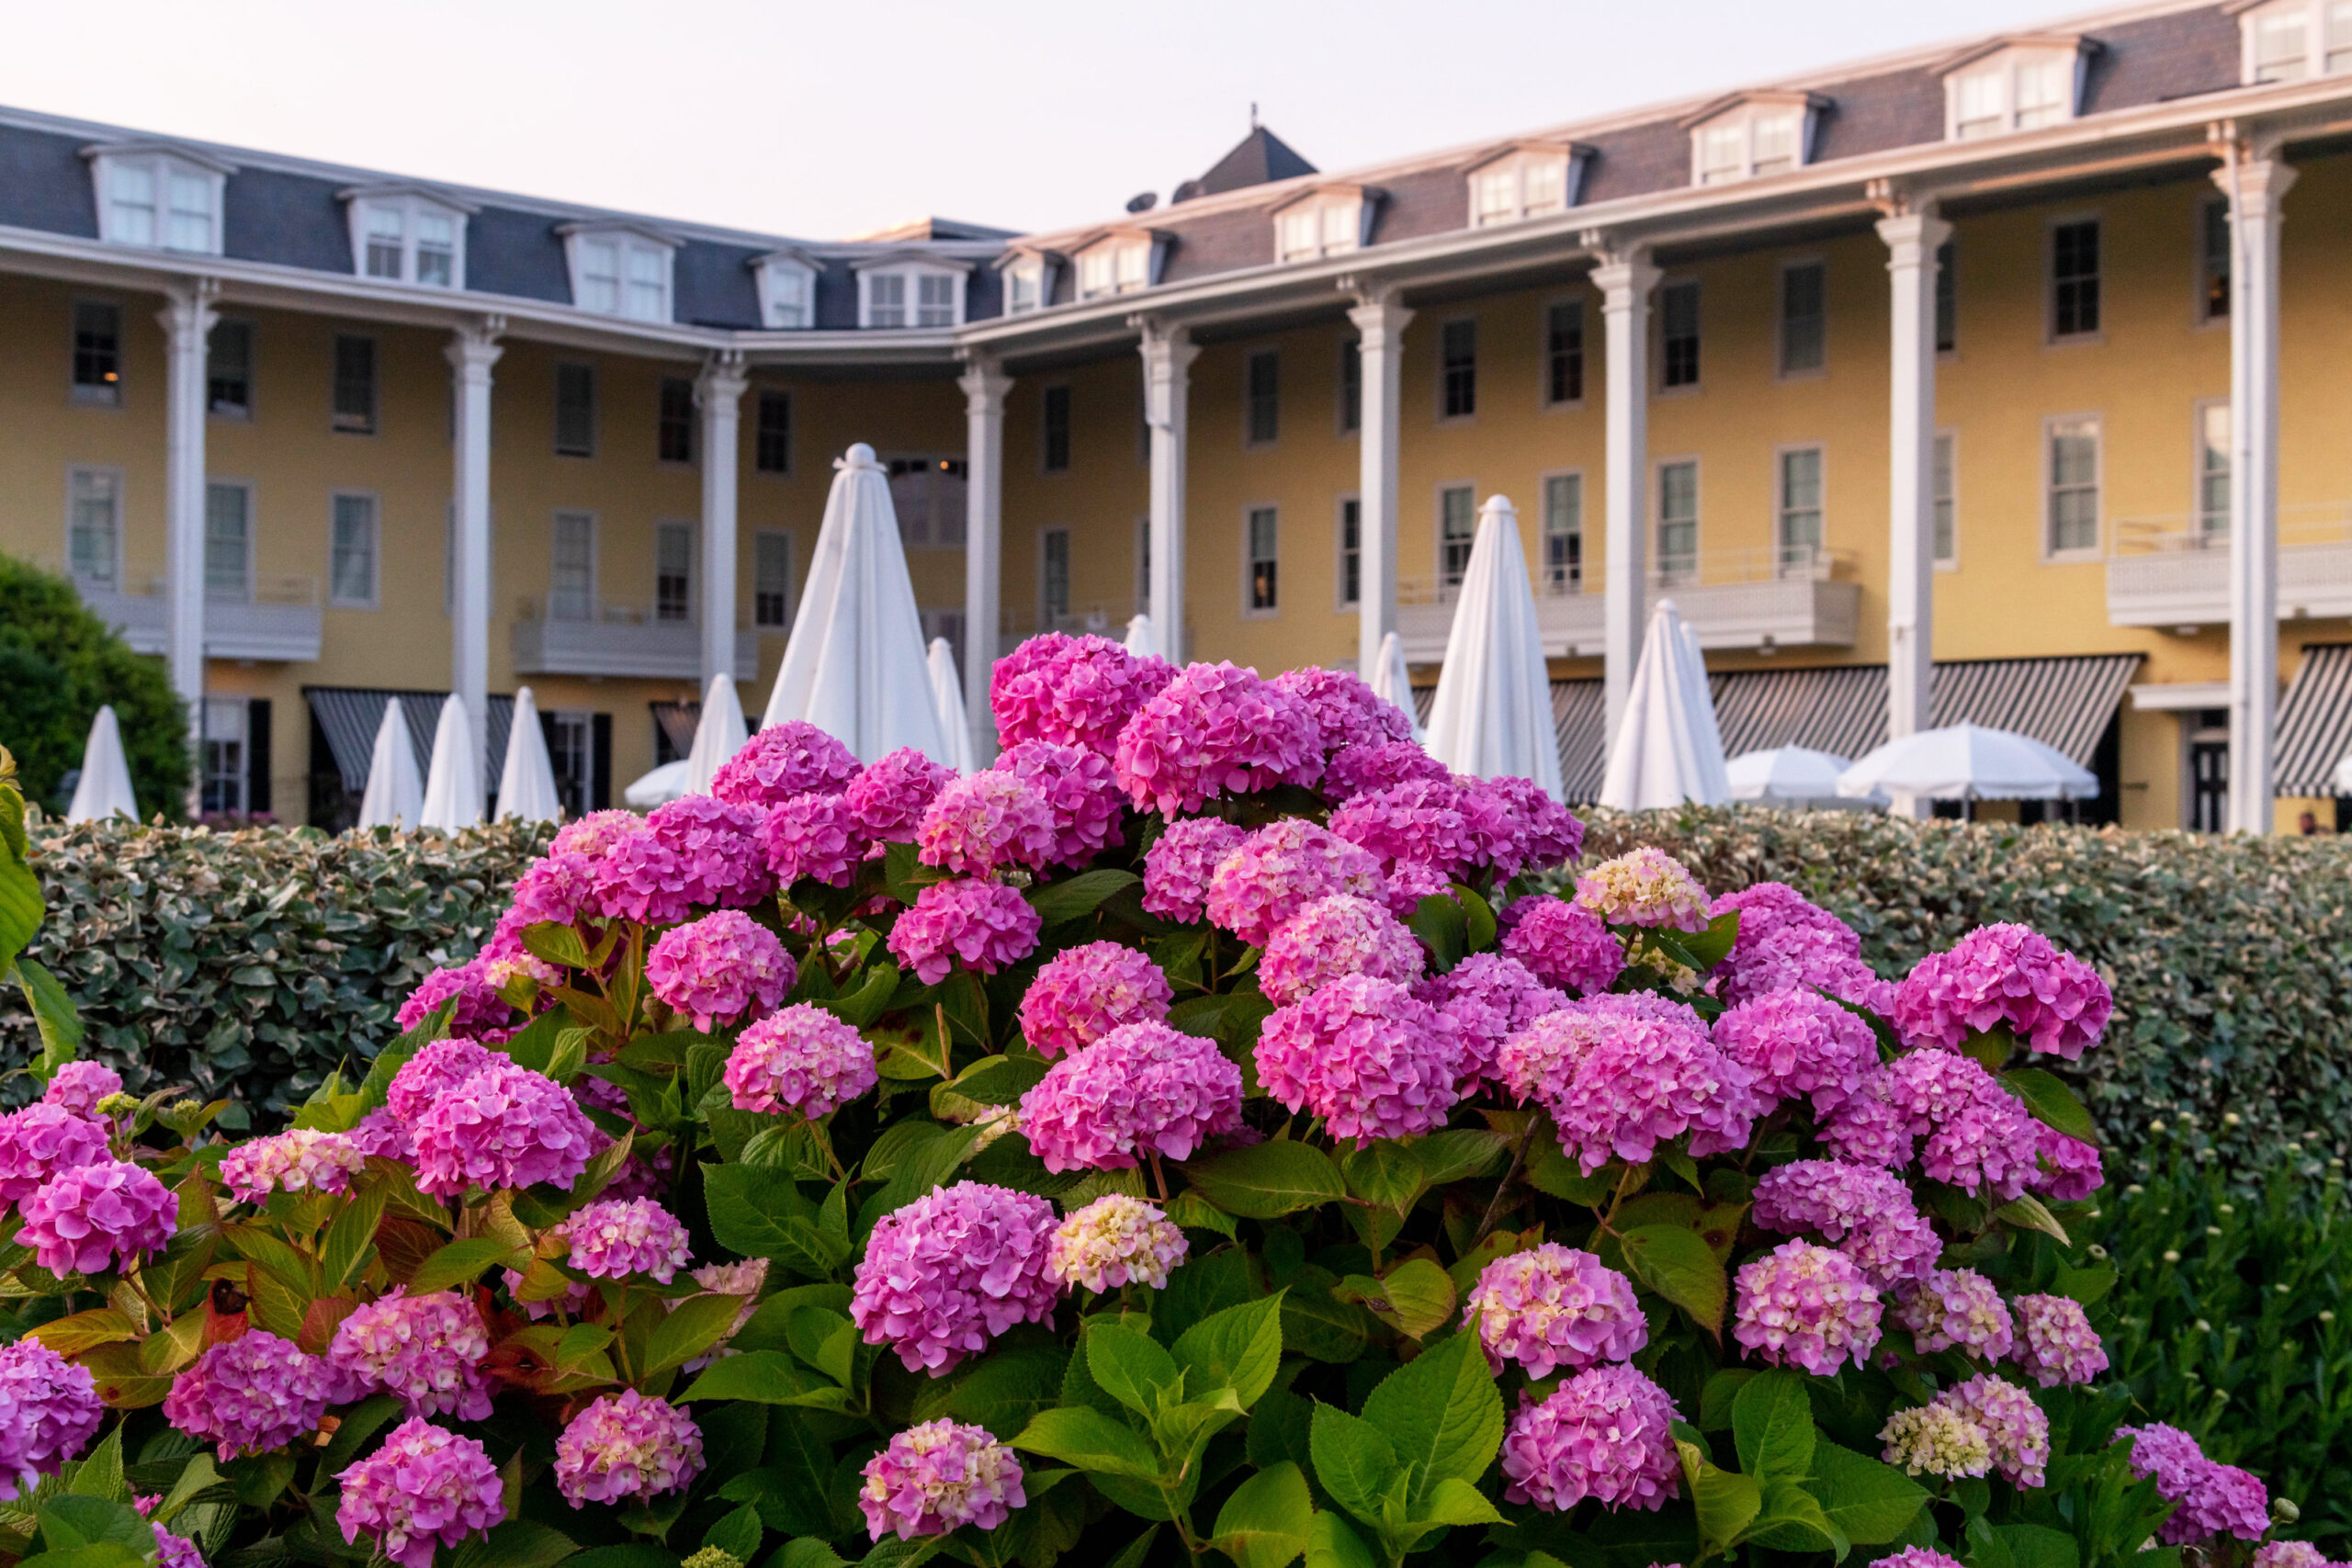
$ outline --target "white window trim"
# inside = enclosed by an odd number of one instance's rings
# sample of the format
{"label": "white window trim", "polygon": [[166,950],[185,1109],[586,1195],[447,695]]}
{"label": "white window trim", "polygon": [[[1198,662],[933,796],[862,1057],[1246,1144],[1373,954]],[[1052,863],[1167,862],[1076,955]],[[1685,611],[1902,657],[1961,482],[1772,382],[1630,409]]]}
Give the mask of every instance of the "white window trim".
{"label": "white window trim", "polygon": [[[380,610],[384,565],[382,500],[380,491],[353,487],[338,487],[329,491],[326,584],[326,603],[331,608]],[[338,597],[334,591],[334,550],[335,506],[340,498],[365,499],[368,503],[371,538],[371,595],[365,600]]]}
{"label": "white window trim", "polygon": [[1459,585],[1449,585],[1445,580],[1444,497],[1448,491],[1467,490],[1471,496],[1471,543],[1474,550],[1480,513],[1477,487],[1474,479],[1458,478],[1437,482],[1431,492],[1432,552],[1430,558],[1432,569],[1430,582],[1441,598]]}
{"label": "white window trim", "polygon": [[[1648,478],[1650,490],[1647,576],[1651,586],[1690,586],[1697,584],[1704,548],[1703,462],[1699,453],[1661,456],[1651,460]],[[1664,553],[1659,545],[1660,532],[1665,522],[1663,473],[1668,468],[1689,465],[1694,472],[1694,494],[1700,502],[1692,521],[1694,531],[1690,558],[1692,575],[1688,579],[1667,580],[1663,570]],[[1773,528],[1777,548],[1777,457],[1775,461]]]}
{"label": "white window trim", "polygon": [[[2001,79],[2001,123],[1997,130],[1965,140],[1982,141],[2067,124],[2080,118],[2088,62],[2098,47],[2091,40],[2069,37],[2015,39],[1975,49],[1948,64],[1942,70],[1945,96],[1945,137],[1948,141],[1961,141],[1961,83],[1997,73]],[[2068,70],[2068,85],[2059,117],[2051,126],[2019,127],[2018,78],[2022,67],[2043,63],[2064,56]]]}
{"label": "white window trim", "polygon": [[[1810,93],[1749,93],[1718,100],[1681,121],[1690,138],[1690,186],[1702,188],[1708,185],[1704,146],[1707,133],[1736,118],[1742,130],[1743,159],[1736,174],[1714,184],[1726,185],[1799,172],[1812,164],[1817,120],[1826,101]],[[1792,115],[1796,116],[1796,133],[1792,168],[1761,176],[1757,172],[1756,134],[1758,123]]]}
{"label": "white window trim", "polygon": [[[1483,347],[1479,314],[1471,313],[1447,317],[1436,323],[1433,337],[1437,348],[1433,390],[1434,423],[1441,427],[1458,427],[1474,425],[1478,418],[1479,394],[1479,371]],[[1468,413],[1450,414],[1446,412],[1447,366],[1444,343],[1446,328],[1465,322],[1472,327],[1473,351],[1470,361],[1472,377],[1472,407]]]}
{"label": "white window trim", "polygon": [[[1294,197],[1272,209],[1274,258],[1278,264],[1297,264],[1353,253],[1369,246],[1381,193],[1371,187],[1351,185],[1318,186]],[[1315,215],[1315,244],[1295,250],[1285,250],[1283,237],[1285,220],[1310,208]],[[1332,239],[1330,215],[1335,210],[1340,214],[1340,238]]]}
{"label": "white window trim", "polygon": [[[973,263],[927,253],[910,254],[900,251],[859,259],[851,264],[858,280],[858,323],[861,330],[915,330],[945,331],[963,326],[967,319],[969,274],[973,271]],[[904,278],[907,323],[899,327],[876,328],[874,321],[873,282],[877,276]],[[921,284],[918,280],[924,277],[945,277],[951,280],[952,321],[925,328],[916,325]]]}
{"label": "white window trim", "polygon": [[125,497],[126,473],[121,466],[76,462],[66,465],[65,475],[62,560],[65,575],[74,580],[74,479],[83,473],[108,475],[112,481],[114,504],[112,592],[127,592],[126,536],[127,531]]}
{"label": "white window trim", "polygon": [[[647,321],[661,326],[673,323],[676,314],[674,260],[682,241],[646,225],[622,222],[563,223],[556,231],[565,241],[571,304],[576,309],[608,319]],[[582,251],[583,242],[608,242],[616,244],[619,308],[610,312],[584,304],[585,291]],[[633,315],[628,310],[631,254],[651,253],[660,255],[663,302],[662,315],[650,318]]]}
{"label": "white window trim", "polygon": [[[1650,397],[1655,400],[1699,396],[1706,386],[1706,333],[1707,290],[1702,276],[1691,274],[1665,276],[1653,290],[1652,368]],[[1668,386],[1666,380],[1667,317],[1663,300],[1668,289],[1686,285],[1695,286],[1698,289],[1700,360],[1698,377],[1690,382]]]}
{"label": "white window trim", "polygon": [[[2224,244],[2233,244],[2234,236],[2229,226],[2228,197],[2218,191],[2199,197],[2192,208],[2194,232],[2192,246],[2191,322],[2196,330],[2226,329],[2231,319],[2228,313],[2210,313],[2206,308],[2206,283],[2212,258],[2207,245],[2207,214],[2218,207],[2223,213]],[[2225,266],[2233,270],[2235,258],[2233,254],[2224,258]]]}
{"label": "white window trim", "polygon": [[1946,442],[1951,452],[1952,525],[1952,551],[1949,557],[1935,557],[1933,536],[1934,479],[1933,470],[1934,455],[1932,442],[1929,454],[1929,536],[1928,547],[1933,570],[1948,572],[1959,570],[1962,540],[1959,433],[1957,426],[1944,426],[1933,431],[1933,440]]}
{"label": "white window trim", "polygon": [[232,315],[224,314],[216,319],[211,332],[218,333],[223,326],[242,326],[247,333],[246,402],[240,408],[226,412],[214,404],[210,396],[210,336],[207,341],[207,372],[206,413],[208,420],[218,420],[232,423],[252,423],[255,418],[254,395],[255,373],[253,352],[259,338],[254,318],[241,314]]}
{"label": "white window trim", "polygon": [[[122,362],[125,355],[128,311],[121,300],[76,293],[69,299],[66,318],[64,368],[68,404],[74,409],[101,409],[119,412],[124,406],[123,391],[125,374]],[[109,385],[85,385],[74,380],[78,333],[78,313],[84,306],[111,309],[116,311],[116,381]]]}
{"label": "white window trim", "polygon": [[[820,268],[808,253],[787,248],[750,258],[746,265],[753,270],[759,301],[761,330],[775,332],[812,330],[815,326],[817,283]],[[780,323],[775,319],[784,294],[780,286],[788,277],[797,277],[801,284],[805,319],[796,325]]]}
{"label": "white window trim", "polygon": [[[1111,231],[1072,249],[1069,261],[1075,270],[1077,298],[1082,300],[1109,298],[1138,292],[1157,286],[1160,281],[1170,237],[1159,230]],[[1105,250],[1114,255],[1141,250],[1145,255],[1141,283],[1121,283],[1116,280],[1120,270],[1114,259],[1113,266],[1114,284],[1108,288],[1088,288],[1085,278],[1087,257]]]}
{"label": "white window trim", "polygon": [[[2189,535],[2201,539],[2205,535],[2205,514],[2202,503],[2204,443],[2203,423],[2209,411],[2218,408],[2226,412],[2232,408],[2232,400],[2225,396],[2197,399],[2192,404],[2190,458],[2191,472],[2190,480]],[[2236,457],[2233,424],[2224,452],[2228,460],[2234,463]],[[2231,520],[2229,505],[2225,502],[2222,513],[2223,538]]]}
{"label": "white window trim", "polygon": [[[751,619],[752,630],[757,634],[787,635],[797,614],[801,583],[796,529],[763,527],[752,530],[752,547],[750,572],[746,573],[752,596]],[[789,563],[788,580],[783,622],[772,625],[759,621],[757,602],[760,592],[758,570],[758,540],[771,537],[781,539]]]}
{"label": "white window trim", "polygon": [[[2037,511],[2037,554],[2041,564],[2073,564],[2100,560],[2104,556],[2106,491],[2104,470],[2107,453],[2104,413],[2099,411],[2077,411],[2045,416],[2041,426],[2041,452],[2038,463],[2040,484]],[[2052,438],[2056,425],[2079,421],[2093,421],[2098,427],[2098,447],[2093,486],[2097,501],[2092,545],[2064,550],[2052,549],[2051,507],[2054,479],[2052,468]]]}
{"label": "white window trim", "polygon": [[[101,239],[106,243],[181,254],[223,255],[226,178],[237,166],[193,149],[164,141],[138,141],[95,145],[82,149],[82,154],[90,164]],[[146,243],[127,240],[115,231],[109,194],[110,175],[119,167],[146,165],[153,182],[156,233]],[[200,178],[208,183],[212,244],[203,251],[185,251],[169,244],[169,180],[175,174]]]}
{"label": "white window trim", "polygon": [[[208,474],[206,479],[207,512],[205,540],[209,546],[209,497],[211,488],[220,487],[241,489],[245,494],[244,511],[245,535],[244,581],[243,598],[232,601],[210,601],[214,603],[234,603],[249,604],[253,603],[258,577],[259,534],[257,506],[257,483],[250,478]],[[209,600],[210,579],[209,562],[199,561],[199,570],[203,574]]]}
{"label": "white window trim", "polygon": [[[421,186],[355,186],[337,193],[346,206],[346,223],[352,245],[352,275],[373,284],[399,283],[439,292],[466,290],[468,220],[477,208]],[[402,216],[401,275],[397,278],[373,277],[366,272],[367,213],[369,209],[397,209]],[[418,278],[416,219],[424,212],[447,217],[453,231],[452,281],[448,286],[424,283]]]}
{"label": "white window trim", "polygon": [[1827,442],[1817,439],[1777,443],[1773,448],[1771,477],[1772,489],[1771,545],[1777,565],[1786,568],[1780,558],[1786,547],[1781,530],[1789,511],[1786,502],[1784,458],[1790,454],[1811,451],[1819,457],[1818,478],[1821,496],[1816,509],[1820,521],[1820,540],[1812,547],[1826,556],[1829,548],[1830,527],[1829,490],[1827,465]]}
{"label": "white window trim", "polygon": [[[1029,314],[1050,307],[1060,267],[1066,263],[1059,252],[1041,250],[1013,250],[995,263],[1001,277],[1001,313],[1007,316]],[[1017,274],[1031,277],[1035,299],[1025,307],[1014,305],[1013,280]]]}
{"label": "white window trim", "polygon": [[[2109,311],[2109,240],[2102,209],[2086,209],[2054,214],[2045,217],[2041,240],[2041,283],[2044,329],[2043,348],[2061,348],[2103,344]],[[2057,332],[2055,256],[2055,234],[2059,228],[2084,222],[2095,224],[2099,231],[2099,327],[2092,332],[2062,335]]]}
{"label": "white window trim", "polygon": [[546,601],[548,618],[554,619],[556,522],[560,516],[576,516],[586,520],[588,543],[587,564],[586,622],[574,624],[594,624],[601,616],[601,557],[602,529],[600,513],[591,508],[559,506],[549,512],[550,529],[548,538],[548,573]]}
{"label": "white window trim", "polygon": [[1584,409],[1589,394],[1555,401],[1550,399],[1551,373],[1551,313],[1559,306],[1576,306],[1579,310],[1583,331],[1581,344],[1587,381],[1594,366],[1592,330],[1593,313],[1582,293],[1568,293],[1539,298],[1537,322],[1537,404],[1539,412],[1547,413]]}
{"label": "white window trim", "polygon": [[[648,592],[648,625],[699,626],[702,608],[703,571],[701,558],[701,529],[698,518],[672,516],[656,518],[652,532],[653,549],[649,562]],[[683,530],[688,543],[685,554],[686,615],[683,620],[664,621],[660,618],[660,581],[662,574],[659,542],[664,530],[673,528]]]}
{"label": "white window trim", "polygon": [[[1585,483],[1585,469],[1579,466],[1540,470],[1537,477],[1534,537],[1537,545],[1535,568],[1533,574],[1535,593],[1539,599],[1550,595],[1548,557],[1546,547],[1549,539],[1548,491],[1552,479],[1572,478],[1578,481],[1579,502],[1577,537],[1589,543],[1591,536],[1585,525],[1590,489]],[[1586,592],[1592,581],[1592,561],[1589,554],[1579,547],[1579,580],[1574,588],[1554,596],[1570,596]]]}
{"label": "white window trim", "polygon": [[[1585,176],[1590,162],[1590,149],[1579,143],[1518,142],[1507,145],[1464,166],[1465,226],[1472,229],[1499,226],[1562,213],[1581,205]],[[1481,179],[1504,164],[1512,167],[1518,197],[1510,213],[1489,219],[1483,216],[1479,199]],[[1555,163],[1560,165],[1562,200],[1558,210],[1531,211],[1527,195],[1528,169],[1540,163]]]}
{"label": "white window trim", "polygon": [[1070,580],[1068,585],[1069,595],[1062,615],[1074,616],[1076,605],[1076,577],[1075,530],[1069,524],[1041,525],[1036,531],[1036,561],[1035,578],[1036,615],[1040,632],[1053,630],[1048,619],[1046,583],[1047,552],[1046,542],[1052,535],[1060,534],[1071,543],[1068,555]]}
{"label": "white window trim", "polygon": [[[1827,256],[1822,254],[1815,254],[1782,258],[1776,267],[1773,306],[1774,343],[1774,379],[1779,382],[1803,382],[1825,379],[1828,373],[1829,289]],[[1787,347],[1786,281],[1788,273],[1807,266],[1819,268],[1823,276],[1821,363],[1813,368],[1786,369]],[[1704,368],[1702,328],[1702,380]]]}
{"label": "white window trim", "polygon": [[1362,589],[1363,539],[1363,513],[1359,492],[1351,491],[1340,493],[1334,498],[1333,513],[1333,607],[1336,614],[1354,614],[1360,610],[1361,599],[1351,601],[1344,596],[1346,558],[1345,526],[1346,509],[1351,502],[1358,507],[1358,533],[1359,591]]}
{"label": "white window trim", "polygon": [[2247,86],[2275,85],[2257,83],[2258,60],[2256,39],[2260,19],[2288,12],[2301,12],[2304,17],[2306,62],[2304,82],[2327,76],[2326,13],[2328,0],[2268,0],[2265,3],[2248,4],[2242,2],[2223,8],[2236,13],[2241,31],[2241,85]]}
{"label": "white window trim", "polygon": [[[1282,611],[1281,562],[1281,509],[1279,503],[1270,499],[1244,502],[1240,509],[1239,594],[1238,607],[1240,618],[1246,621],[1265,621],[1277,618]],[[1274,514],[1274,548],[1272,559],[1275,566],[1275,599],[1272,606],[1258,609],[1251,604],[1252,571],[1256,562],[1250,533],[1252,514],[1262,510]]]}

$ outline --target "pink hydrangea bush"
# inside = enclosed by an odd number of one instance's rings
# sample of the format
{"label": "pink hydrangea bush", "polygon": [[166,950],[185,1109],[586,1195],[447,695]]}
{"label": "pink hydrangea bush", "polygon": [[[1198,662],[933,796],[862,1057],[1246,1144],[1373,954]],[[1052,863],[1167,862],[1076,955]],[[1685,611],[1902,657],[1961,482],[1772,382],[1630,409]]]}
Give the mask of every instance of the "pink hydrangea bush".
{"label": "pink hydrangea bush", "polygon": [[338,1475],[342,1494],[335,1518],[346,1543],[356,1544],[363,1535],[374,1540],[386,1557],[406,1568],[432,1568],[436,1545],[453,1548],[484,1535],[505,1517],[503,1483],[496,1468],[480,1441],[450,1432],[416,1416],[395,1427],[379,1449]]}
{"label": "pink hydrangea bush", "polygon": [[655,996],[674,1010],[693,1020],[695,1029],[705,1032],[774,1009],[794,984],[797,968],[775,934],[746,915],[733,910],[722,910],[662,933],[646,960],[645,976]]}
{"label": "pink hydrangea bush", "polygon": [[1211,1137],[1240,1125],[1243,1084],[1240,1068],[1219,1053],[1214,1042],[1148,1021],[1123,1025],[1061,1060],[1020,1101],[1019,1120],[1029,1145],[1049,1171],[1133,1168],[1140,1158],[1186,1160]]}
{"label": "pink hydrangea bush", "polygon": [[1125,1024],[1164,1021],[1173,998],[1166,975],[1144,952],[1114,942],[1097,942],[1063,951],[1042,965],[1023,998],[1019,1016],[1023,1038],[1034,1050],[1049,1061],[1068,1051],[1081,1049]]}

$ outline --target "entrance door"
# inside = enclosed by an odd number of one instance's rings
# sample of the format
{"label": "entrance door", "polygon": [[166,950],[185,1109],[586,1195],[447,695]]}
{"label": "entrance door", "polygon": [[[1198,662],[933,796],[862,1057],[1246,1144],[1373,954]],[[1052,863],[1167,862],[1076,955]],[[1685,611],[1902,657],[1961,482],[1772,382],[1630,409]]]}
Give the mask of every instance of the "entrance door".
{"label": "entrance door", "polygon": [[2192,831],[2226,832],[2228,815],[2229,748],[2227,739],[2226,713],[2203,715],[2204,722],[2189,735],[2188,765],[2190,789],[2188,827]]}

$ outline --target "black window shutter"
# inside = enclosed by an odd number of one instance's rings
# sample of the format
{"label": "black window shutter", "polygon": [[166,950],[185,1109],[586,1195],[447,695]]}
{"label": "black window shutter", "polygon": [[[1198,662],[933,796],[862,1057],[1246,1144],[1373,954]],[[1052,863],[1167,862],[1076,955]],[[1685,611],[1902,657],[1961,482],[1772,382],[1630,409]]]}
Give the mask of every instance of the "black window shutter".
{"label": "black window shutter", "polygon": [[271,742],[271,703],[269,699],[252,699],[249,703],[247,751],[248,768],[247,789],[247,809],[250,815],[272,812],[271,778],[272,763]]}
{"label": "black window shutter", "polygon": [[592,810],[609,809],[611,803],[610,775],[612,721],[610,714],[597,713],[592,716],[592,772],[588,794]]}

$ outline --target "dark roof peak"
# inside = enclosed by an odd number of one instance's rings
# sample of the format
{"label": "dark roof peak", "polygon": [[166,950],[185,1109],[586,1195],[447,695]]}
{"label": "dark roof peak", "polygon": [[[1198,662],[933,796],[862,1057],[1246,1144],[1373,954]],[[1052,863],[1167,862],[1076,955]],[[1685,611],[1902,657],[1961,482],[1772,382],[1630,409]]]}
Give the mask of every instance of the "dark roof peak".
{"label": "dark roof peak", "polygon": [[1317,173],[1317,167],[1268,129],[1255,121],[1247,135],[1200,178],[1180,186],[1171,199],[1178,202],[1198,196],[1208,196]]}

